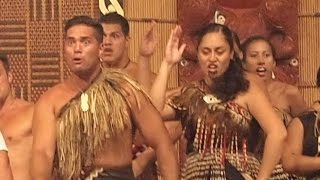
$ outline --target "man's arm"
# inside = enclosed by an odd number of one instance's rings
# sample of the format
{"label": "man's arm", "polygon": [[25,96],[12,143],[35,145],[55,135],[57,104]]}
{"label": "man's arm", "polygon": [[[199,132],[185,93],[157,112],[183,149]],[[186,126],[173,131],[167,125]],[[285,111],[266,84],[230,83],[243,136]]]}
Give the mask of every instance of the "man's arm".
{"label": "man's arm", "polygon": [[[137,157],[137,158],[132,161],[133,165],[133,170],[136,178],[137,177],[144,171],[144,170],[151,161],[155,161],[155,153],[153,149],[149,147],[145,147],[145,148]],[[165,121],[164,123],[167,130],[172,141],[175,142],[181,137],[182,131],[182,126],[180,122],[178,121]]]}
{"label": "man's arm", "polygon": [[137,93],[136,97],[132,91],[128,97],[127,97],[130,104],[132,117],[133,117],[134,121],[142,134],[148,145],[155,150],[160,169],[161,174],[164,179],[169,180],[179,180],[179,170],[177,158],[174,146],[172,141],[170,138],[159,113],[152,104],[152,103],[145,98],[141,93]]}
{"label": "man's arm", "polygon": [[13,179],[10,165],[8,156],[7,151],[8,150],[3,137],[0,131],[0,179],[8,180],[12,180]]}
{"label": "man's arm", "polygon": [[33,180],[48,180],[52,178],[53,159],[54,157],[56,138],[56,123],[55,119],[54,108],[52,104],[49,104],[54,101],[44,95],[40,100],[36,103],[34,112],[32,133],[33,133],[32,159],[31,164],[31,175]]}
{"label": "man's arm", "polygon": [[138,81],[148,92],[151,88],[151,84],[155,77],[151,70],[150,63],[151,56],[154,54],[158,41],[157,33],[155,31],[155,27],[156,23],[153,21],[150,27],[145,34],[142,39],[142,41],[139,48],[139,55],[138,70],[139,68],[138,75]]}
{"label": "man's arm", "polygon": [[11,180],[13,179],[11,170],[8,156],[6,151],[2,150],[0,150],[0,179],[3,180]]}

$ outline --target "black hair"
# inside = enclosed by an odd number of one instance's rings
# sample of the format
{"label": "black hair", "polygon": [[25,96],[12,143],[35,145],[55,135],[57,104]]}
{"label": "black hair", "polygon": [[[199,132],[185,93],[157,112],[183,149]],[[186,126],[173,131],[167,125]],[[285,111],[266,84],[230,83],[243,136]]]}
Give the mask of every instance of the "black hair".
{"label": "black hair", "polygon": [[101,23],[110,24],[118,24],[120,25],[123,32],[125,36],[129,36],[129,25],[128,20],[124,17],[115,12],[114,12],[103,15],[99,18],[98,22],[101,24]]}
{"label": "black hair", "polygon": [[95,36],[98,42],[101,43],[103,42],[103,34],[104,36],[103,27],[97,21],[92,18],[88,16],[74,16],[74,17],[70,19],[66,22],[65,27],[64,29],[65,33],[72,27],[78,25],[85,25],[89,27],[91,27],[96,30]]}
{"label": "black hair", "polygon": [[[241,60],[236,56],[232,59],[231,59],[228,67],[226,71],[220,76],[213,79],[213,86],[209,87],[217,97],[223,101],[229,101],[234,99],[239,93],[247,91],[249,87],[249,81],[245,77],[243,68],[241,64]],[[230,47],[230,51],[234,51],[234,37],[233,33],[227,26],[219,24],[211,23],[199,32],[199,45],[206,34],[214,32],[218,32],[222,33],[228,43]]]}
{"label": "black hair", "polygon": [[10,63],[9,59],[8,59],[6,54],[4,54],[0,53],[0,61],[1,61],[3,65],[5,70],[7,71],[5,72],[9,72],[10,70]]}
{"label": "black hair", "polygon": [[233,33],[227,26],[219,24],[214,23],[210,23],[201,30],[200,31],[198,34],[198,41],[199,39],[198,47],[201,42],[204,36],[209,33],[216,32],[221,32],[223,34],[229,45],[231,50],[233,50]]}

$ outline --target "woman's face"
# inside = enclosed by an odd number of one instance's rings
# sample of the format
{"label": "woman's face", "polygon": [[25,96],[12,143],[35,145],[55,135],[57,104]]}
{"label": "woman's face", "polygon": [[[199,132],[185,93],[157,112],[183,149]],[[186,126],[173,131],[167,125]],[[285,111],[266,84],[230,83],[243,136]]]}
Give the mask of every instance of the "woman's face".
{"label": "woman's face", "polygon": [[262,40],[258,40],[251,42],[248,46],[246,50],[246,55],[244,63],[244,67],[248,72],[255,73],[264,80],[273,78],[272,77],[272,73],[273,69],[275,66],[275,62],[273,57],[272,50],[270,46],[266,41]]}
{"label": "woman's face", "polygon": [[210,32],[203,36],[203,37],[198,47],[198,52],[197,54],[201,69],[203,72],[205,76],[205,78],[215,78],[221,76],[227,69],[229,65],[231,59],[233,55],[233,50],[231,50],[230,46],[224,35],[220,32]]}

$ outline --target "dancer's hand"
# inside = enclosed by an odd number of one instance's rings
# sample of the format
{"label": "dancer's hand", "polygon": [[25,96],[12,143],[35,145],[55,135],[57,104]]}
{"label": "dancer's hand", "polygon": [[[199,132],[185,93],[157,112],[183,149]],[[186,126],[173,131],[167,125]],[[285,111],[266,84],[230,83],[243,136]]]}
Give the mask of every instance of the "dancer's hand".
{"label": "dancer's hand", "polygon": [[186,46],[186,45],[184,42],[179,48],[179,44],[180,38],[182,34],[182,30],[180,26],[178,25],[177,25],[174,30],[171,31],[170,37],[167,44],[165,54],[165,60],[168,64],[172,65],[180,61],[184,50]]}
{"label": "dancer's hand", "polygon": [[142,41],[140,45],[139,52],[140,56],[147,57],[149,57],[153,55],[155,51],[156,47],[158,43],[158,36],[155,30],[156,21],[152,21],[152,23],[150,27],[146,33],[144,35],[142,39]]}

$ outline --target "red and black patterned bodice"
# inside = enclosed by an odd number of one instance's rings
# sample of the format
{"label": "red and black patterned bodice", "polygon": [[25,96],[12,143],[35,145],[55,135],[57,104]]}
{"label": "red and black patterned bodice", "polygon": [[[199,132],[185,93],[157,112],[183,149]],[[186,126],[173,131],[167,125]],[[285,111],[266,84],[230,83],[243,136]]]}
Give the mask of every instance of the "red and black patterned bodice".
{"label": "red and black patterned bodice", "polygon": [[188,142],[188,153],[192,152],[205,153],[214,151],[218,149],[228,153],[242,153],[246,154],[247,138],[249,134],[249,124],[252,118],[251,114],[245,109],[232,101],[226,102],[222,102],[213,95],[206,92],[195,86],[184,88],[179,96],[176,96],[169,100],[168,104],[176,110],[177,119],[180,119],[184,128],[184,134]]}

